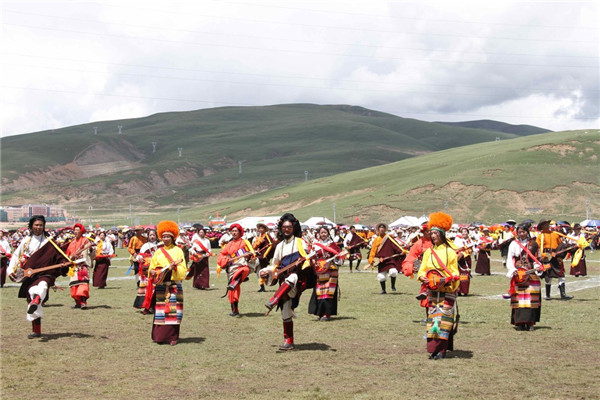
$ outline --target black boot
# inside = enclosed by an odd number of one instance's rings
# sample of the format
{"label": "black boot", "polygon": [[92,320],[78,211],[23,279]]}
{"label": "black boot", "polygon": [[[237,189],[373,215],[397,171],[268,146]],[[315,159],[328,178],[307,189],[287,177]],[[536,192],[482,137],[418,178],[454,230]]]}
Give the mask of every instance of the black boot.
{"label": "black boot", "polygon": [[396,281],[396,277],[392,277],[390,278],[391,284],[391,290],[394,292],[396,292],[396,288],[395,285]]}
{"label": "black boot", "polygon": [[260,288],[258,291],[259,292],[266,292],[265,286],[266,285],[262,284],[261,283]]}
{"label": "black boot", "polygon": [[558,287],[560,292],[561,300],[569,300],[573,298],[573,296],[567,296],[566,293],[565,284],[558,285]]}
{"label": "black boot", "polygon": [[358,259],[356,267],[357,272],[359,269],[359,267],[361,263],[361,259]]}
{"label": "black boot", "polygon": [[237,278],[235,278],[230,281],[226,288],[231,291],[235,290],[236,287],[241,283],[241,279]]}
{"label": "black boot", "polygon": [[351,274],[353,271],[353,263],[350,259],[349,264]]}
{"label": "black boot", "polygon": [[551,300],[550,294],[551,292],[551,284],[547,284],[545,285],[546,289],[546,295],[545,300]]}
{"label": "black boot", "polygon": [[233,302],[232,304],[231,302],[231,307],[232,311],[229,315],[233,317],[234,317],[239,315],[238,302]]}
{"label": "black boot", "polygon": [[380,284],[382,289],[380,293],[378,294],[384,294],[388,293],[386,291],[386,286],[385,281],[384,281],[380,282]]}

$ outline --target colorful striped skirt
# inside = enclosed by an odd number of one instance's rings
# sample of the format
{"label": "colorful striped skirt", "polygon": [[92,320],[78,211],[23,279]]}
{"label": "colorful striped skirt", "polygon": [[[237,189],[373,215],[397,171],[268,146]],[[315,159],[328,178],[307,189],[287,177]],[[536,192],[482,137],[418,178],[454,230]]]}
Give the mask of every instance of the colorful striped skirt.
{"label": "colorful striped skirt", "polygon": [[153,325],[180,325],[183,315],[183,288],[181,282],[165,282],[164,284],[156,285],[155,290],[155,294],[156,304]]}
{"label": "colorful striped skirt", "polygon": [[514,288],[511,292],[511,324],[516,325],[521,324],[532,325],[536,322],[539,322],[541,313],[541,282],[538,276],[534,275],[530,275],[526,282],[522,283],[518,283],[513,279]]}
{"label": "colorful striped skirt", "polygon": [[430,353],[437,353],[453,349],[453,337],[457,330],[458,320],[458,316],[455,293],[451,293],[430,291],[428,298],[429,307],[428,307],[427,330],[427,351]]}

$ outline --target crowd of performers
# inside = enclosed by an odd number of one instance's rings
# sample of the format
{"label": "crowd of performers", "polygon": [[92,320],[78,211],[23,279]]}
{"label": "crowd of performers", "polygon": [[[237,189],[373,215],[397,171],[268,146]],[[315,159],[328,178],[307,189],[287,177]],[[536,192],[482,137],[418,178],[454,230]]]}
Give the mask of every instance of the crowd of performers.
{"label": "crowd of performers", "polygon": [[[258,223],[255,229],[246,230],[238,224],[232,224],[221,238],[221,251],[216,256],[204,226],[197,224],[185,230],[172,221],[162,221],[155,227],[135,227],[125,242],[137,283],[133,306],[145,314],[153,314],[152,341],[176,346],[183,314],[183,280],[192,280],[192,288],[204,290],[210,287],[210,257],[216,257],[217,276],[224,271],[227,277],[226,296],[231,306],[231,317],[239,317],[242,286],[253,272],[258,276],[258,292],[265,292],[267,285],[279,285],[272,297],[265,303],[267,316],[276,307],[281,313],[284,341],[278,348],[282,351],[294,349],[294,319],[303,291],[311,291],[308,312],[322,321],[328,321],[337,314],[339,291],[339,270],[347,259],[351,271],[360,269],[363,248],[369,253],[363,269],[375,271],[383,295],[389,291],[395,292],[397,275],[417,278],[421,285],[415,294],[426,313],[427,351],[432,359],[446,358],[446,351],[451,351],[459,320],[457,297],[468,296],[472,274],[490,275],[490,250],[500,250],[510,285],[506,298],[510,298],[511,323],[516,329],[531,331],[540,320],[542,299],[551,300],[552,279],[557,278],[560,300],[569,300],[565,284],[565,263],[569,263],[571,276],[587,275],[585,251],[599,242],[598,229],[584,229],[578,224],[557,223],[544,218],[536,224],[531,220],[518,224],[512,220],[498,226],[455,226],[450,215],[439,212],[430,215],[428,222],[419,227],[391,229],[384,223],[377,224],[372,230],[364,230],[362,226],[339,229],[326,225],[313,229],[304,229],[294,214],[284,213],[273,230],[263,223]],[[18,296],[27,299],[26,319],[32,323],[30,338],[40,337],[43,307],[58,276],[68,276],[73,308],[86,310],[90,296],[90,273],[93,286],[99,289],[106,287],[108,271],[120,241],[116,233],[99,230],[90,234],[81,223],[48,235],[43,215],[30,218],[26,233],[0,231],[0,254],[3,287],[7,276],[21,284]],[[541,292],[542,278],[545,284],[545,297]]]}

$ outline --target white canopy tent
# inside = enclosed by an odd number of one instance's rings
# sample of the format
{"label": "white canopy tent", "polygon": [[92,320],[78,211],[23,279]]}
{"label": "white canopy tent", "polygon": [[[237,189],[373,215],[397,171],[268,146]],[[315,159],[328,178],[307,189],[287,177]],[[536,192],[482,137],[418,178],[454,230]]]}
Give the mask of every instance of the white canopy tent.
{"label": "white canopy tent", "polygon": [[311,228],[315,228],[324,224],[329,224],[327,225],[335,226],[336,224],[332,221],[328,219],[325,217],[312,217],[305,221],[300,224],[305,225]]}
{"label": "white canopy tent", "polygon": [[241,225],[245,229],[255,229],[257,224],[257,223],[261,222],[270,227],[274,225],[275,227],[280,217],[281,216],[269,216],[265,217],[246,217],[242,219],[229,223],[228,226],[236,223]]}
{"label": "white canopy tent", "polygon": [[415,226],[419,226],[428,221],[428,218],[424,216],[419,217],[409,216],[404,216],[389,224],[390,227],[404,226],[411,227]]}

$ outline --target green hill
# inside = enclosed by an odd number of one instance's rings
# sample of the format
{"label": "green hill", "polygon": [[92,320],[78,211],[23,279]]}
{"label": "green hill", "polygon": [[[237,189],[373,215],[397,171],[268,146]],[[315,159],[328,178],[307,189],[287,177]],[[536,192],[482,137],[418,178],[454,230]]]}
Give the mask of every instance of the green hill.
{"label": "green hill", "polygon": [[373,167],[328,177],[293,186],[194,209],[184,213],[183,218],[204,218],[217,212],[229,216],[229,220],[248,215],[278,215],[287,211],[295,212],[301,219],[321,214],[333,220],[333,208],[335,203],[337,222],[352,223],[357,216],[362,223],[373,224],[379,221],[390,222],[403,215],[420,215],[444,209],[458,221],[467,222],[477,220],[485,222],[501,221],[511,218],[536,220],[543,216],[576,221],[585,218],[587,206],[596,218],[600,212],[600,164],[597,157],[600,152],[600,130],[558,132],[478,144],[445,150],[386,165]]}
{"label": "green hill", "polygon": [[498,132],[515,134],[521,136],[551,132],[550,130],[529,125],[515,125],[497,121],[489,120],[477,120],[475,121],[453,122],[437,122],[441,124],[458,127],[473,128],[473,129],[488,130]]}
{"label": "green hill", "polygon": [[[84,210],[91,206],[97,210],[133,206],[148,208],[177,205],[190,206],[262,191],[304,181],[307,170],[309,179],[322,178],[344,172],[386,164],[428,153],[468,144],[493,141],[498,136],[507,140],[517,135],[450,126],[404,118],[359,107],[344,105],[325,106],[306,104],[293,104],[264,107],[228,107],[186,112],[156,114],[143,118],[100,122],[23,135],[2,138],[2,204],[40,203],[59,203]],[[122,126],[122,134],[118,134],[118,126]],[[239,175],[239,161],[243,171]]]}

